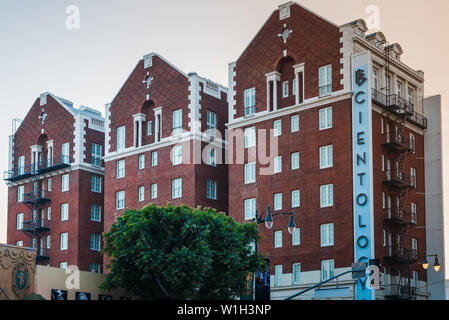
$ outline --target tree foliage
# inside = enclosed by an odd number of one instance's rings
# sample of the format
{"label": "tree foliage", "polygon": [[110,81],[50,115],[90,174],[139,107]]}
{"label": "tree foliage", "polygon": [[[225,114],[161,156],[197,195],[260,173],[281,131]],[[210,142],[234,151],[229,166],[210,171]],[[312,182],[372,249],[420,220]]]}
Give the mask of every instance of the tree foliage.
{"label": "tree foliage", "polygon": [[109,232],[104,234],[105,244],[104,252],[111,257],[110,272],[102,285],[102,289],[124,288],[145,299],[174,299],[179,300],[192,299],[223,300],[232,299],[240,295],[243,290],[248,272],[253,272],[265,268],[263,256],[251,252],[250,244],[258,238],[256,223],[242,224],[212,209],[194,209],[184,206],[177,207],[169,205],[165,207],[151,205],[139,210],[128,210],[112,226]]}

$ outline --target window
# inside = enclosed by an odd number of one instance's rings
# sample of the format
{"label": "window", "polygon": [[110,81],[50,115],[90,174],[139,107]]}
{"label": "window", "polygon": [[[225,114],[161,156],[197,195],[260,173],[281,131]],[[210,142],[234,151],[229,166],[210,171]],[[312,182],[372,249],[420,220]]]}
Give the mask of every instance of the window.
{"label": "window", "polygon": [[152,154],[152,166],[154,167],[158,165],[158,153],[157,151],[153,151]]}
{"label": "window", "polygon": [[382,209],[385,209],[386,207],[386,196],[385,192],[382,192]]}
{"label": "window", "polygon": [[156,199],[157,197],[157,184],[152,184],[151,187],[151,195],[152,199]]}
{"label": "window", "polygon": [[373,68],[373,84],[372,82],[373,89],[377,91],[379,87],[378,84],[379,86],[379,70],[377,68]]}
{"label": "window", "polygon": [[16,247],[17,246],[23,247],[23,241],[17,241],[16,243]]}
{"label": "window", "polygon": [[210,148],[209,152],[207,154],[207,165],[209,165],[215,167],[216,167],[216,157],[215,148]]}
{"label": "window", "polygon": [[118,160],[116,163],[116,175],[117,179],[124,178],[125,176],[125,160]]}
{"label": "window", "polygon": [[417,271],[412,271],[412,281],[411,285],[413,288],[417,288],[418,287],[419,275]]}
{"label": "window", "polygon": [[173,135],[178,135],[182,133],[182,109],[178,109],[178,110],[173,111],[173,120],[172,125]]}
{"label": "window", "polygon": [[67,142],[62,145],[62,162],[66,164],[68,164],[70,161],[70,143]]}
{"label": "window", "polygon": [[277,211],[282,210],[282,193],[276,193],[278,194],[274,194],[274,210]]}
{"label": "window", "polygon": [[19,186],[18,189],[18,202],[20,203],[24,201],[24,186]]}
{"label": "window", "polygon": [[244,131],[244,142],[245,148],[248,148],[255,147],[256,143],[256,127],[249,127],[251,128],[246,128]]}
{"label": "window", "polygon": [[139,166],[139,170],[141,170],[145,169],[145,154],[141,154],[141,156],[140,154],[138,160]]}
{"label": "window", "polygon": [[102,178],[99,176],[94,175],[92,176],[91,177],[91,190],[92,192],[101,193],[101,182]]}
{"label": "window", "polygon": [[291,192],[291,196],[292,208],[296,208],[300,207],[300,192],[299,190],[295,190]]}
{"label": "window", "polygon": [[51,249],[51,237],[49,234],[46,239],[46,245],[47,249]]}
{"label": "window", "polygon": [[401,81],[397,81],[396,93],[398,97],[401,97],[402,95],[402,83]]}
{"label": "window", "polygon": [[296,115],[291,117],[291,133],[298,132],[299,132],[299,115]]}
{"label": "window", "polygon": [[320,226],[321,242],[321,247],[333,246],[334,244],[334,224],[330,223],[332,224],[324,224]]}
{"label": "window", "polygon": [[322,130],[332,128],[332,107],[327,107],[329,108],[320,109],[319,112],[319,129]]}
{"label": "window", "polygon": [[101,166],[102,150],[102,146],[94,143],[92,143],[91,148],[91,163],[96,166]]}
{"label": "window", "polygon": [[274,236],[275,241],[274,246],[276,248],[282,248],[282,231],[276,231],[275,234],[275,238]]}
{"label": "window", "polygon": [[101,243],[101,236],[98,234],[91,234],[90,237],[90,249],[94,251],[100,251]]}
{"label": "window", "polygon": [[25,156],[20,156],[18,159],[18,174],[19,176],[24,174],[25,172]]}
{"label": "window", "polygon": [[274,174],[281,173],[282,171],[282,156],[278,156],[274,158]]}
{"label": "window", "polygon": [[410,148],[413,152],[414,154],[416,150],[415,149],[415,144],[416,146],[415,140],[416,142],[415,138],[415,135],[412,133],[410,133],[410,138],[409,140]]}
{"label": "window", "polygon": [[417,255],[418,251],[418,240],[414,238],[412,238],[411,242],[412,246],[412,250],[414,250]]}
{"label": "window", "polygon": [[384,172],[385,170],[385,157],[383,154],[381,157],[381,171]]}
{"label": "window", "polygon": [[283,98],[285,98],[289,96],[289,83],[288,81],[284,81],[282,84],[282,94]]}
{"label": "window", "polygon": [[124,126],[122,126],[117,128],[117,138],[116,136],[117,142],[116,140],[117,148],[116,146],[117,151],[119,151],[125,149],[125,141],[126,127]]}
{"label": "window", "polygon": [[291,154],[291,168],[292,170],[296,170],[299,169],[299,152],[296,152]]}
{"label": "window", "polygon": [[61,190],[62,192],[66,192],[69,191],[69,174],[64,174],[66,175],[62,175]]}
{"label": "window", "polygon": [[292,81],[292,95],[296,95],[296,80],[295,77]]}
{"label": "window", "polygon": [[211,111],[207,110],[207,129],[216,129],[216,113]]}
{"label": "window", "polygon": [[173,166],[179,165],[182,164],[182,145],[177,145],[172,148],[172,162]]}
{"label": "window", "polygon": [[254,162],[250,163],[245,164],[244,171],[244,176],[245,184],[255,183],[256,181],[255,173],[256,169],[256,163]]}
{"label": "window", "polygon": [[383,245],[384,249],[386,246],[386,242],[387,238],[386,240],[387,234],[385,229],[383,229]]}
{"label": "window", "polygon": [[116,210],[119,210],[124,209],[125,205],[125,191],[119,191],[117,192],[116,193]]}
{"label": "window", "polygon": [[414,104],[414,92],[413,88],[408,87],[407,98],[407,99],[409,103]]}
{"label": "window", "polygon": [[68,203],[64,203],[62,204],[61,205],[61,221],[68,221],[69,217],[69,205]]}
{"label": "window", "polygon": [[50,221],[51,221],[51,207],[48,207],[47,210],[47,220]]}
{"label": "window", "polygon": [[320,207],[322,208],[329,207],[333,206],[333,186],[331,183],[330,185],[326,185],[320,186]]}
{"label": "window", "polygon": [[283,271],[283,266],[281,265],[276,265],[275,268],[275,286],[280,286],[282,285]]}
{"label": "window", "polygon": [[414,187],[416,187],[417,184],[416,179],[416,169],[414,168],[410,168],[411,184]]}
{"label": "window", "polygon": [[334,260],[332,259],[328,259],[330,260],[322,260],[321,263],[321,280],[324,281],[334,277]]}
{"label": "window", "polygon": [[90,272],[96,273],[100,273],[100,264],[98,263],[90,263],[90,269],[89,267]]}
{"label": "window", "polygon": [[293,284],[298,284],[300,283],[300,279],[301,265],[300,263],[294,263],[292,267],[293,274],[292,279]]}
{"label": "window", "polygon": [[140,202],[144,201],[145,197],[145,190],[144,186],[139,186],[138,189],[138,201]]}
{"label": "window", "polygon": [[333,66],[330,65],[322,67],[319,70],[319,96],[322,97],[328,95],[332,93],[332,67]]}
{"label": "window", "polygon": [[67,250],[68,248],[68,233],[61,233],[60,236],[60,250]]}
{"label": "window", "polygon": [[217,185],[216,181],[211,180],[207,179],[206,181],[207,187],[206,194],[207,192],[207,198],[215,200],[217,199],[216,191],[217,187]]}
{"label": "window", "polygon": [[67,262],[61,262],[60,265],[60,269],[67,269]]}
{"label": "window", "polygon": [[282,133],[282,121],[280,120],[275,120],[273,124],[274,132],[274,137],[277,137],[281,135]]}
{"label": "window", "polygon": [[256,215],[256,199],[254,198],[250,198],[252,199],[245,199],[244,202],[244,214],[245,220],[251,220],[255,219]]}
{"label": "window", "polygon": [[101,222],[101,206],[97,204],[91,204],[91,207],[90,220],[97,222]]}
{"label": "window", "polygon": [[252,89],[246,89],[244,92],[244,102],[245,116],[250,116],[255,114],[255,88],[250,88]]}
{"label": "window", "polygon": [[292,235],[292,246],[296,246],[300,245],[300,228],[296,228]]}
{"label": "window", "polygon": [[417,223],[417,207],[416,203],[413,203],[412,201],[411,206],[411,215],[412,221],[413,223]]}
{"label": "window", "polygon": [[333,147],[334,146],[331,145],[327,146],[321,147],[319,151],[320,155],[320,169],[331,168],[333,165]]}
{"label": "window", "polygon": [[182,196],[182,178],[172,179],[172,197],[173,199],[177,198],[181,198]]}
{"label": "window", "polygon": [[152,134],[152,121],[148,121],[147,126],[147,136],[151,136]]}
{"label": "window", "polygon": [[16,222],[16,228],[17,230],[21,230],[23,229],[23,225],[24,215],[23,213],[19,213],[18,215],[17,213]]}
{"label": "window", "polygon": [[49,178],[47,183],[47,187],[48,191],[52,191],[52,180],[53,179]]}

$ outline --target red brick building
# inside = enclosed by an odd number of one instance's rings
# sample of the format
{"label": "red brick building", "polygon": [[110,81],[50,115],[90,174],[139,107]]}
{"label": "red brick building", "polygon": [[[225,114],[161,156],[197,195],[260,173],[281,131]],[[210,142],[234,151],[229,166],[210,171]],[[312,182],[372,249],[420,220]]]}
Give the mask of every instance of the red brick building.
{"label": "red brick building", "polygon": [[[259,225],[262,237],[257,250],[269,256],[271,268],[271,299],[283,299],[328,278],[348,270],[355,260],[380,259],[381,287],[375,291],[375,298],[427,298],[426,273],[418,263],[426,251],[424,157],[424,139],[427,123],[423,115],[424,80],[422,71],[416,71],[401,62],[402,50],[398,44],[389,45],[381,32],[368,35],[366,23],[361,19],[339,27],[296,3],[289,2],[276,9],[237,60],[229,65],[229,130],[244,130],[244,145],[227,141],[234,152],[229,165],[229,215],[242,222],[249,222],[270,204],[272,214],[293,211],[297,228],[292,235],[287,231],[290,215],[274,216],[274,226],[269,231],[264,224]],[[358,196],[359,163],[368,165],[369,193]],[[351,299],[357,296],[354,282],[348,274],[339,283],[350,289],[339,297]],[[261,146],[270,139],[264,138],[264,130],[271,131],[271,139],[277,138],[278,147],[270,149]],[[366,104],[368,112],[365,119],[355,113],[358,102]],[[359,57],[367,58],[367,70],[355,69]],[[358,250],[370,243],[370,255],[358,258]],[[359,121],[365,121],[369,131],[355,132]],[[355,153],[360,146],[367,147],[367,158]],[[360,95],[355,91],[359,82],[369,88]],[[238,163],[239,148],[245,153],[243,162]],[[261,159],[261,154],[269,154],[270,165]],[[367,219],[362,221],[357,212],[363,209]],[[298,298],[310,299],[314,291]],[[360,232],[369,232],[366,237],[356,235]]]}
{"label": "red brick building", "polygon": [[222,212],[227,212],[227,169],[224,164],[222,151],[225,124],[227,120],[227,88],[193,73],[186,74],[159,55],[152,53],[140,60],[112,102],[106,106],[105,198],[110,200],[105,202],[105,232],[109,230],[111,225],[119,215],[123,214],[126,208],[139,209],[151,203],[164,206],[169,202],[174,205],[184,204],[191,207],[210,207]]}
{"label": "red brick building", "polygon": [[10,138],[9,157],[9,170],[3,174],[8,187],[8,223],[7,242],[11,244],[37,248],[37,263],[64,268],[71,265],[78,266],[80,270],[98,272],[102,271],[101,236],[103,229],[102,211],[103,207],[103,184],[104,168],[102,160],[104,145],[104,119],[99,112],[87,107],[74,108],[73,103],[47,92],[43,94],[36,100],[23,121],[15,121],[15,125],[20,124]]}

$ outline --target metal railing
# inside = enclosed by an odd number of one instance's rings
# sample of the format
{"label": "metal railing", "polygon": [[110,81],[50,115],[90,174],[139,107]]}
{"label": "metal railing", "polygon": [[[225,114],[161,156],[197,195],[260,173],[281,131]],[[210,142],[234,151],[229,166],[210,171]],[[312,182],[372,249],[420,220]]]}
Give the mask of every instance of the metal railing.
{"label": "metal railing", "polygon": [[426,117],[416,112],[414,112],[412,116],[409,119],[409,121],[422,128],[423,129],[427,129],[428,126]]}
{"label": "metal railing", "polygon": [[374,102],[382,107],[387,110],[395,113],[401,116],[403,115],[412,116],[414,112],[414,105],[410,102],[396,94],[387,95],[379,91],[372,89],[372,98]]}
{"label": "metal railing", "polygon": [[29,221],[23,222],[23,229],[21,229],[25,232],[33,232],[33,233],[42,231],[46,231],[50,230],[50,221],[45,219],[37,219]]}
{"label": "metal railing", "polygon": [[57,156],[43,161],[38,163],[34,163],[30,164],[10,170],[4,172],[4,180],[12,181],[22,179],[37,174],[39,174],[59,169],[59,168],[66,167],[70,165],[70,156]]}
{"label": "metal railing", "polygon": [[394,169],[395,170],[389,170],[385,171],[385,174],[384,183],[387,183],[397,187],[402,187],[406,186],[411,187],[415,187],[416,185],[416,177],[413,176],[403,171]]}
{"label": "metal railing", "polygon": [[49,249],[45,248],[39,248],[41,247],[37,248],[37,253],[36,260],[45,260],[50,258],[50,253]]}
{"label": "metal railing", "polygon": [[387,132],[385,135],[385,145],[392,146],[393,148],[400,149],[407,149],[411,151],[415,151],[415,146],[416,144],[414,139],[411,139],[406,135],[394,132]]}
{"label": "metal railing", "polygon": [[411,286],[410,288],[408,284],[390,284],[386,289],[386,297],[394,299],[405,299],[407,300],[412,298],[416,296],[416,288],[412,287]]}
{"label": "metal railing", "polygon": [[49,194],[46,190],[40,189],[24,194],[24,204],[29,203],[44,202],[49,200]]}
{"label": "metal railing", "polygon": [[383,210],[384,212],[384,220],[390,222],[394,222],[402,224],[412,224],[416,223],[413,213],[412,215],[408,210],[401,208],[388,208]]}
{"label": "metal railing", "polygon": [[416,249],[411,249],[403,247],[399,245],[390,245],[392,246],[388,246],[384,247],[384,261],[385,259],[389,260],[392,259],[398,261],[408,262],[412,263],[418,259],[418,253]]}

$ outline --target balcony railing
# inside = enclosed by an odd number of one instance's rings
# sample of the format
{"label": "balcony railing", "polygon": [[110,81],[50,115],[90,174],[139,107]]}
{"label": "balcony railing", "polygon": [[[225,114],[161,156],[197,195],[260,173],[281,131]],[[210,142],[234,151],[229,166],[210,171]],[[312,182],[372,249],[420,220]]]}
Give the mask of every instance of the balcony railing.
{"label": "balcony railing", "polygon": [[35,234],[43,232],[48,232],[50,229],[50,221],[45,219],[37,219],[35,220],[27,221],[23,223],[23,228],[22,230],[23,232]]}
{"label": "balcony railing", "polygon": [[427,118],[420,114],[416,112],[414,112],[412,116],[409,119],[409,121],[413,123],[423,129],[427,129],[428,125],[427,124]]}
{"label": "balcony railing", "polygon": [[32,204],[30,205],[45,203],[51,201],[49,192],[48,192],[44,190],[40,189],[29,193],[24,194],[24,199],[23,203],[26,204]]}
{"label": "balcony railing", "polygon": [[414,114],[414,105],[405,99],[396,94],[387,95],[372,88],[372,98],[374,102],[383,108],[389,111],[394,113],[399,116],[403,116],[410,117]]}
{"label": "balcony railing", "polygon": [[384,265],[403,264],[412,264],[418,260],[418,253],[416,249],[410,249],[397,245],[393,245],[395,246],[390,246],[384,247]]}
{"label": "balcony railing", "polygon": [[408,287],[410,286],[406,284],[390,284],[386,289],[386,295],[385,295],[387,299],[401,300],[405,300],[416,299],[416,288],[412,287]]}
{"label": "balcony railing", "polygon": [[391,132],[385,134],[385,142],[383,145],[387,148],[400,152],[411,152],[415,151],[415,141],[413,138],[412,140],[407,136],[403,134],[397,133],[392,133]]}
{"label": "balcony railing", "polygon": [[46,160],[39,163],[34,163],[24,166],[16,168],[14,170],[4,171],[4,180],[12,182],[22,179],[24,179],[37,174],[41,174],[65,168],[70,166],[70,156],[59,156],[50,159],[46,159]]}
{"label": "balcony railing", "polygon": [[48,261],[50,258],[50,254],[49,249],[43,248],[37,248],[36,262],[41,262]]}
{"label": "balcony railing", "polygon": [[383,183],[391,187],[400,188],[400,189],[405,188],[415,188],[416,184],[416,177],[415,177],[400,170],[387,170],[386,172],[385,170],[385,175]]}
{"label": "balcony railing", "polygon": [[384,212],[384,222],[391,224],[401,225],[416,224],[416,216],[409,212],[409,211],[402,208],[388,208],[383,210]]}

